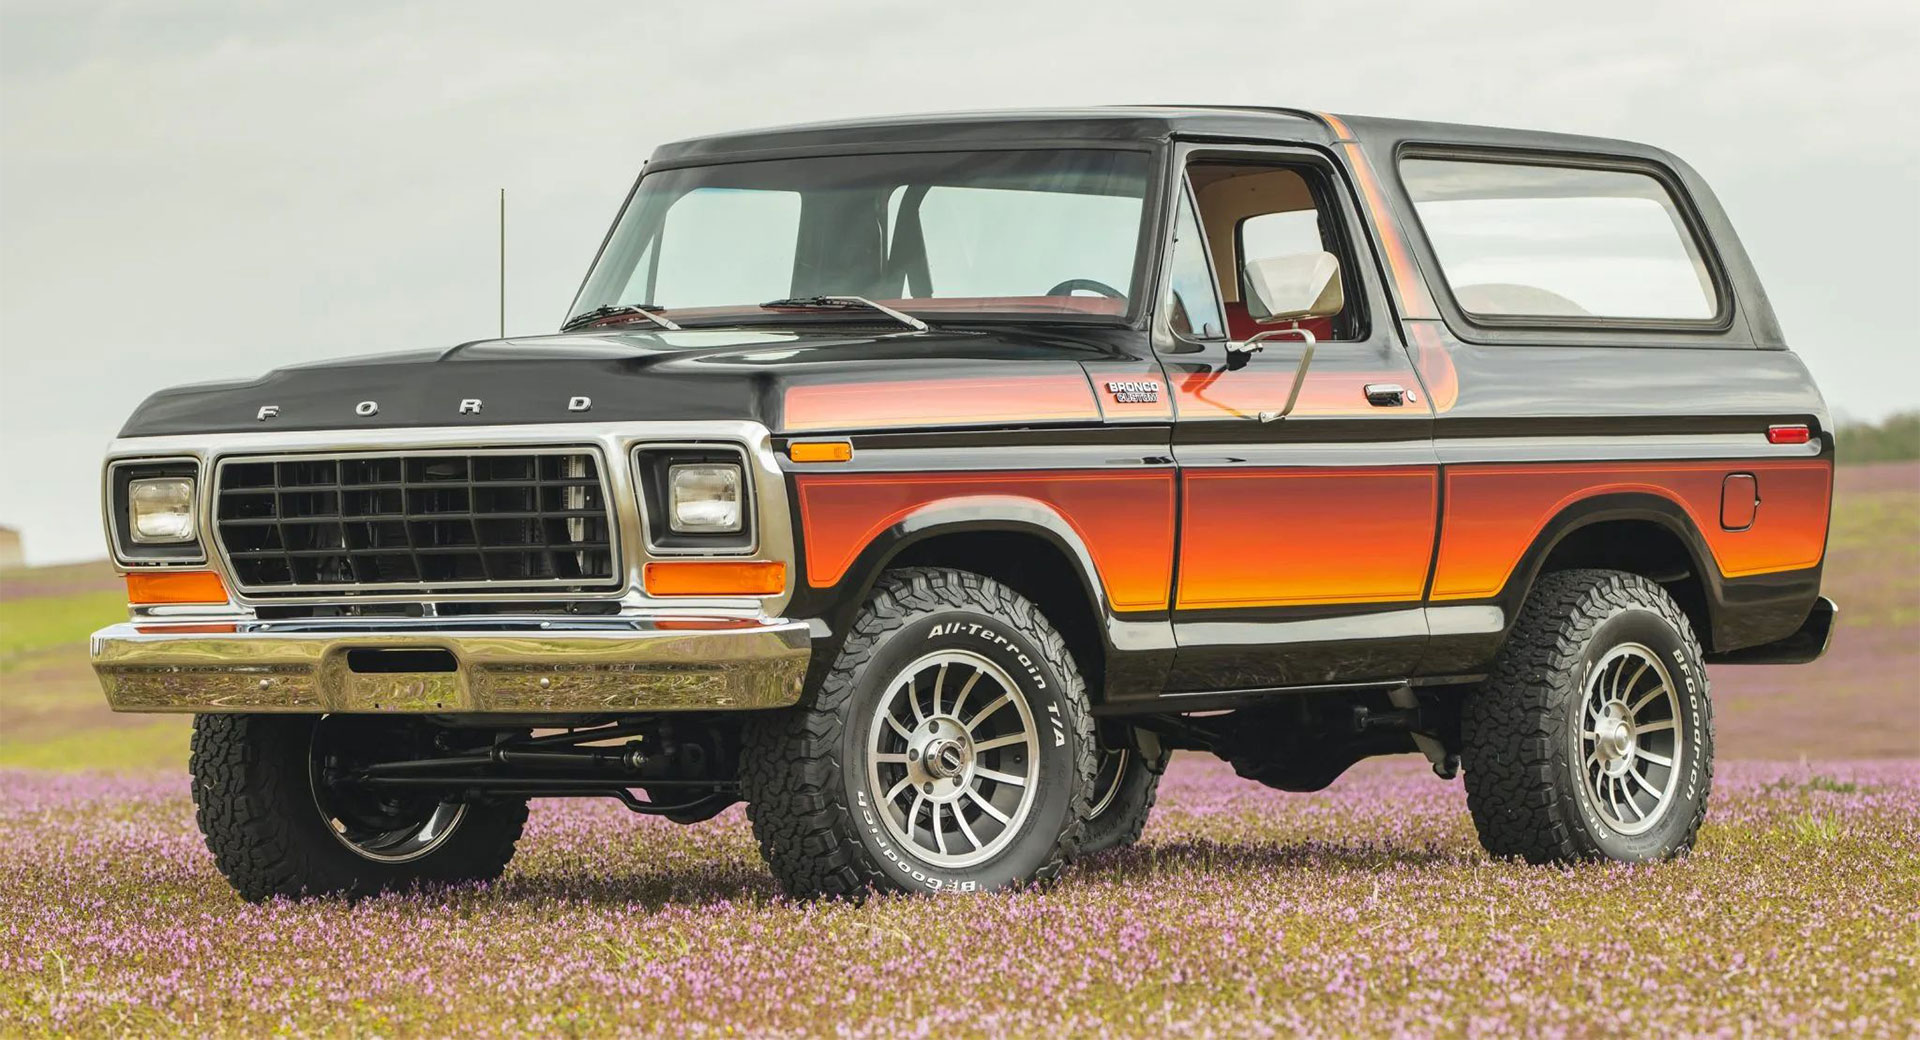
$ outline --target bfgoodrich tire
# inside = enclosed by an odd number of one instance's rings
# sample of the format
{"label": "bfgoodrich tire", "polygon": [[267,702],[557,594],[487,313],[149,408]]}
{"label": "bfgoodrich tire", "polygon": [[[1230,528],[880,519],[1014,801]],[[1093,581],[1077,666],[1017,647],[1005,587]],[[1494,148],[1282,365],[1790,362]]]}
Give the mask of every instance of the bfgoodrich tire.
{"label": "bfgoodrich tire", "polygon": [[1712,772],[1713,735],[1708,683],[1699,645],[1685,615],[1658,584],[1633,574],[1601,570],[1572,570],[1544,575],[1531,593],[1486,683],[1469,698],[1463,721],[1463,756],[1469,807],[1484,847],[1491,853],[1541,863],[1604,859],[1637,862],[1670,858],[1691,848],[1706,810]]}
{"label": "bfgoodrich tire", "polygon": [[760,715],[748,725],[740,777],[750,819],[766,861],[786,891],[798,897],[859,895],[871,889],[908,892],[989,891],[1048,881],[1059,875],[1080,850],[1095,766],[1095,742],[1083,684],[1061,636],[1034,605],[991,578],[950,570],[913,567],[883,575],[822,682],[795,708]]}
{"label": "bfgoodrich tire", "polygon": [[222,874],[244,898],[256,902],[276,896],[363,896],[389,890],[496,878],[510,860],[528,813],[524,798],[470,803],[441,802],[436,796],[385,798],[339,790],[325,781],[341,753],[402,756],[420,734],[418,722],[396,717],[214,714],[195,718],[190,769],[198,824]]}

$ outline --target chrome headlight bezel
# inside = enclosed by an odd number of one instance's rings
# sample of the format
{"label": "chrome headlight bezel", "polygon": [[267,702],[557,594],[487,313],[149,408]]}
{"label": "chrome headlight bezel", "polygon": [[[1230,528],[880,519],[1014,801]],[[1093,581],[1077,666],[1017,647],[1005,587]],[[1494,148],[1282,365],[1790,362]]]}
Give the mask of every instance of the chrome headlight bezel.
{"label": "chrome headlight bezel", "polygon": [[[633,453],[648,551],[657,556],[701,555],[732,556],[752,553],[757,547],[757,531],[755,473],[743,445],[717,443],[639,444]],[[697,526],[687,523],[682,510],[676,508],[675,477],[690,478],[715,470],[731,474],[730,487],[736,507],[731,525]]]}
{"label": "chrome headlight bezel", "polygon": [[[105,474],[104,503],[109,541],[116,562],[125,565],[198,563],[206,560],[201,519],[201,501],[204,479],[198,458],[119,459],[109,464]],[[159,537],[141,534],[134,519],[135,485],[151,486],[185,482],[184,517],[185,530],[179,536]]]}

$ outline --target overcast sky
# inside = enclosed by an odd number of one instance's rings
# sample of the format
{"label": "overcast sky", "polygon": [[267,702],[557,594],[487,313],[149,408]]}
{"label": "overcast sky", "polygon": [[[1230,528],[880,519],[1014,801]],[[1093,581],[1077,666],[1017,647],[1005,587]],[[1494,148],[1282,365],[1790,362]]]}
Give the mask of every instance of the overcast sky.
{"label": "overcast sky", "polygon": [[1768,3],[1317,2],[841,3],[219,3],[182,0],[0,0],[0,523],[22,528],[33,563],[103,556],[97,508],[98,457],[128,412],[151,390],[174,383],[254,376],[278,364],[381,350],[447,345],[495,330],[495,191],[509,191],[509,333],[552,330],[641,161],[667,139],[759,125],[906,111],[1147,102],[1259,103],[1639,138],[1681,153],[1714,185],[1758,266],[1789,336],[1842,414],[1867,419],[1916,404],[1920,243],[1920,15],[1913,1]]}

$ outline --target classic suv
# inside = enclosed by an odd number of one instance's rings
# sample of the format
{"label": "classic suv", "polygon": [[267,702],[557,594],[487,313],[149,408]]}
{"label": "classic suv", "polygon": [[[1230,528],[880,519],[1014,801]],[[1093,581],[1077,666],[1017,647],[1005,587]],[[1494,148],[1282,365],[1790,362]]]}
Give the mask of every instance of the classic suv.
{"label": "classic suv", "polygon": [[1825,407],[1707,185],[1665,151],[1619,141],[1265,109],[1146,107],[897,119],[741,133],[662,146],[635,185],[559,333],[279,370],[252,381],[165,390],[143,403],[110,450],[104,492],[109,539],[127,578],[133,618],[93,637],[93,663],[116,710],[197,712],[191,769],[200,822],[222,871],[248,899],[494,877],[510,858],[532,797],[599,796],[691,824],[742,800],[772,872],[796,895],[996,889],[1051,878],[1078,854],[1138,838],[1172,749],[1207,750],[1268,787],[1316,791],[1366,756],[1419,752],[1445,777],[1464,766],[1470,811],[1488,851],[1535,861],[1663,859],[1690,847],[1707,804],[1713,748],[1707,663],[1810,661],[1824,651],[1836,611],[1819,593],[1834,453]]}

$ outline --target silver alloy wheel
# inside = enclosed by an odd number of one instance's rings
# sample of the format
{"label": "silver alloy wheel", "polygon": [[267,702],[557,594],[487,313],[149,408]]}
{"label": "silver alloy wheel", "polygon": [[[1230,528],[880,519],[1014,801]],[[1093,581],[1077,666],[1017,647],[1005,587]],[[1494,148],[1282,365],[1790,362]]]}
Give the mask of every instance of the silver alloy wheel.
{"label": "silver alloy wheel", "polygon": [[1678,690],[1658,654],[1639,643],[1625,643],[1610,650],[1591,670],[1581,709],[1577,742],[1584,792],[1588,802],[1610,828],[1624,835],[1641,834],[1659,823],[1675,800],[1685,742]]}
{"label": "silver alloy wheel", "polygon": [[1100,764],[1095,776],[1094,797],[1088,815],[1089,820],[1097,818],[1114,803],[1122,787],[1130,761],[1130,751],[1124,748],[1106,751],[1102,754]]}
{"label": "silver alloy wheel", "polygon": [[1001,667],[979,654],[963,650],[944,650],[925,655],[902,669],[882,696],[869,726],[866,751],[869,788],[888,834],[928,864],[964,869],[990,860],[1014,839],[1035,801],[1039,764],[1038,728],[1024,692]]}
{"label": "silver alloy wheel", "polygon": [[321,729],[317,725],[309,749],[309,776],[313,802],[328,832],[350,851],[366,859],[379,863],[402,864],[423,858],[442,846],[457,830],[467,811],[467,804],[441,801],[426,807],[409,807],[407,800],[368,798],[365,805],[349,805],[322,776],[324,756],[319,743]]}

